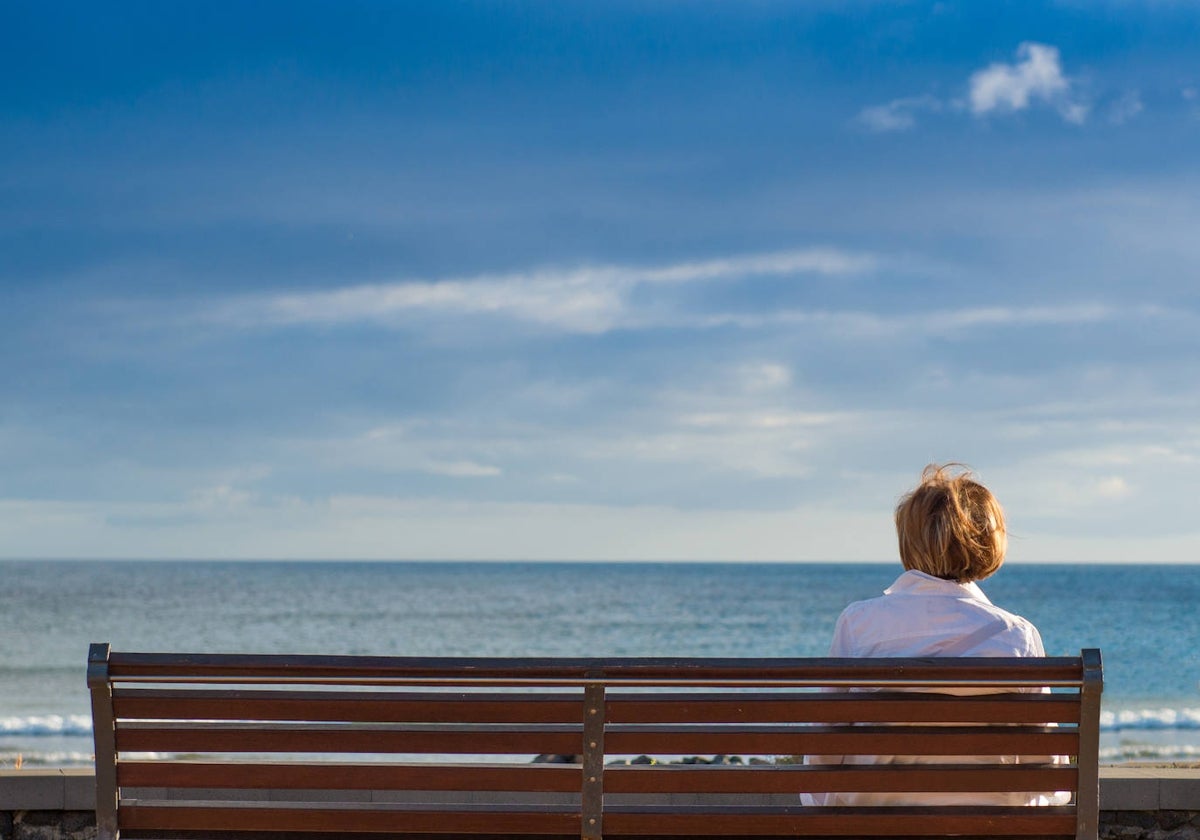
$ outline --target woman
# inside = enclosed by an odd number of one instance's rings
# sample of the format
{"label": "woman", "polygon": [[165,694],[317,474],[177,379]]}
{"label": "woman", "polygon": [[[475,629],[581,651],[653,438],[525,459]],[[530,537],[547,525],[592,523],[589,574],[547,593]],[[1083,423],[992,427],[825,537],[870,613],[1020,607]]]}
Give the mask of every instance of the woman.
{"label": "woman", "polygon": [[[924,469],[919,485],[900,500],[895,512],[900,558],[906,571],[879,597],[850,604],[838,618],[829,655],[836,657],[893,657],[966,656],[1020,657],[1045,655],[1039,631],[1028,620],[993,605],[976,583],[997,572],[1004,560],[1007,546],[1004,513],[996,498],[960,464],[930,465]],[[1060,804],[1067,800],[1058,794],[1016,793],[926,794],[837,792],[802,796],[807,805],[993,804],[997,805]],[[808,764],[948,763],[994,763],[997,757],[840,756],[807,756]],[[1056,756],[1000,756],[1001,763],[1055,762]]]}

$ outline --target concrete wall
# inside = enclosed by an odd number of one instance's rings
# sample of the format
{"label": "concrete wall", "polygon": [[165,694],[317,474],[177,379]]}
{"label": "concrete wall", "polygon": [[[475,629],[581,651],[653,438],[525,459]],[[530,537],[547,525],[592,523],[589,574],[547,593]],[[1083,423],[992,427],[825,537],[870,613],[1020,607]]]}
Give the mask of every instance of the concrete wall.
{"label": "concrete wall", "polygon": [[[1144,768],[1116,766],[1101,768],[1101,837],[1113,840],[1200,840],[1200,769]],[[94,820],[94,776],[89,768],[49,770],[0,770],[0,840],[90,840],[95,837]]]}

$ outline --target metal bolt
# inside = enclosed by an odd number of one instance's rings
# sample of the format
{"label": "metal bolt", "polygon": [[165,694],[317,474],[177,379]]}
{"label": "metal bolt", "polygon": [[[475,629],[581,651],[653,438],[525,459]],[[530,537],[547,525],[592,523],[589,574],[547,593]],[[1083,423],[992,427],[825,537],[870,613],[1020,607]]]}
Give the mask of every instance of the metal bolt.
{"label": "metal bolt", "polygon": [[594,715],[598,714],[598,709],[594,708],[590,708],[592,709],[589,709],[589,714]]}
{"label": "metal bolt", "polygon": [[594,818],[590,818],[589,821],[589,825],[595,825],[596,823],[596,819]]}
{"label": "metal bolt", "polygon": [[589,743],[589,747],[593,749],[597,748],[597,743],[596,741],[592,741],[590,742]]}
{"label": "metal bolt", "polygon": [[596,776],[592,776],[588,778],[590,783],[594,783],[598,780]]}

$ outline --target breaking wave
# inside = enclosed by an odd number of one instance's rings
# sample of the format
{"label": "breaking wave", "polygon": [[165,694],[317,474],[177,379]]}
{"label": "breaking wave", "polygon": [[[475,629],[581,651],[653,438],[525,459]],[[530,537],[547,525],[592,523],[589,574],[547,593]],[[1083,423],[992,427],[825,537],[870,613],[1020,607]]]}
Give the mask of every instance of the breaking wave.
{"label": "breaking wave", "polygon": [[90,715],[51,715],[12,716],[0,717],[0,736],[24,736],[28,737],[59,736],[89,736],[93,733]]}
{"label": "breaking wave", "polygon": [[1179,709],[1161,708],[1159,709],[1146,709],[1126,710],[1114,712],[1102,711],[1100,719],[1102,731],[1115,732],[1133,730],[1200,730],[1200,708],[1185,708]]}

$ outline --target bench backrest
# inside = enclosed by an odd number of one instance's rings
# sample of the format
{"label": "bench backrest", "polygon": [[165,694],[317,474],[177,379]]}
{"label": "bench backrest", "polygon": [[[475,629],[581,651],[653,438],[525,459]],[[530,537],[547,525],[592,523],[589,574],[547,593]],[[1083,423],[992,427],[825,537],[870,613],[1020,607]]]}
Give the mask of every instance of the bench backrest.
{"label": "bench backrest", "polygon": [[[88,659],[96,744],[97,817],[101,838],[331,835],[616,837],[685,836],[1022,836],[1096,838],[1098,824],[1099,651],[1046,659],[505,659],[118,653],[94,644]],[[933,792],[983,796],[1006,791],[1072,791],[1073,802],[1060,807],[942,806],[919,804]],[[904,791],[914,803],[898,808],[802,808],[800,791]],[[896,756],[886,764],[806,765],[783,758],[815,754]],[[1011,763],[1013,756],[1070,756],[1069,764]],[[712,763],[711,756],[739,756],[746,764]]]}

